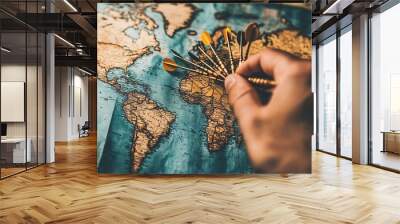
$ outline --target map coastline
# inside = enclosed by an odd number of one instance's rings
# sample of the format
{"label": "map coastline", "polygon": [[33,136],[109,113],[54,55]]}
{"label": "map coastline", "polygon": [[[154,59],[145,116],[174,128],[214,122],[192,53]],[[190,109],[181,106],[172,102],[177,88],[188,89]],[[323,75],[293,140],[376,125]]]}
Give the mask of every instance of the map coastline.
{"label": "map coastline", "polygon": [[197,8],[197,7],[190,3],[170,3],[170,5],[173,5],[178,6],[178,4],[183,7],[187,7],[191,9],[192,11],[188,16],[187,14],[188,17],[181,25],[175,28],[172,28],[172,32],[170,32],[171,21],[169,21],[169,19],[165,13],[161,10],[157,8],[159,6],[157,5],[152,6],[152,10],[157,13],[159,13],[162,17],[164,21],[164,25],[163,27],[166,34],[171,38],[173,38],[176,33],[189,27],[192,23],[196,16],[201,10]]}

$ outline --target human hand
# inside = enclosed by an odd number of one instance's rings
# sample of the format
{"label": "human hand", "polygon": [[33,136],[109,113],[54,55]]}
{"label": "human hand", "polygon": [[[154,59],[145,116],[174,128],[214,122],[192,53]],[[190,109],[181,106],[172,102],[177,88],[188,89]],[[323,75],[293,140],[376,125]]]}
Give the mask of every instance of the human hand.
{"label": "human hand", "polygon": [[[311,144],[313,103],[311,89],[311,64],[309,60],[305,60],[299,59],[277,50],[267,48],[260,53],[250,57],[238,67],[235,74],[228,76],[225,81],[225,87],[229,98],[229,102],[233,108],[236,117],[239,123],[247,148],[250,159],[255,168],[265,172],[286,173],[300,173],[311,172]],[[244,77],[253,74],[261,74],[269,74],[274,78],[277,84],[267,105],[262,105],[256,91]]]}

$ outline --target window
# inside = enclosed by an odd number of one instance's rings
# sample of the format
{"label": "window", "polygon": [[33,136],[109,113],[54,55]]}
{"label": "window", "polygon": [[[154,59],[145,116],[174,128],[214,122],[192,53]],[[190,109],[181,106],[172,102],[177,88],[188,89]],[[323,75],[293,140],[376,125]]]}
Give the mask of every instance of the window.
{"label": "window", "polygon": [[342,31],[340,38],[340,154],[345,157],[352,158],[352,36],[351,25]]}
{"label": "window", "polygon": [[400,170],[400,76],[400,61],[398,55],[400,51],[400,46],[397,41],[400,39],[400,32],[396,28],[400,19],[400,5],[397,5],[379,14],[374,14],[371,20],[371,81],[370,85],[371,89],[370,106],[370,136],[372,143],[370,158],[373,164],[397,170]]}
{"label": "window", "polygon": [[336,67],[336,36],[333,36],[324,43],[320,44],[318,50],[318,123],[318,149],[324,151],[332,153],[336,153],[336,125],[336,78],[337,74]]}

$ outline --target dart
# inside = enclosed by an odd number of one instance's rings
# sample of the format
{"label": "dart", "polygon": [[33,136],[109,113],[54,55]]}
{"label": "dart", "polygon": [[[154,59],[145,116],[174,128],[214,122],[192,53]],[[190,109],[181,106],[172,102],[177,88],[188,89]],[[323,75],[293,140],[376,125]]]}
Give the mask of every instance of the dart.
{"label": "dart", "polygon": [[228,72],[221,60],[219,56],[217,54],[212,44],[212,40],[210,35],[209,33],[205,31],[200,36],[200,38],[204,45],[209,46],[212,51],[214,55],[217,59],[218,62],[221,67],[226,74],[227,76],[228,74]]}
{"label": "dart", "polygon": [[[223,79],[212,76],[208,76],[210,75],[208,73],[203,71],[185,67],[177,64],[174,60],[169,58],[165,58],[163,61],[163,66],[164,70],[170,73],[176,71],[177,68],[179,68],[192,72],[202,75],[206,75],[207,77],[207,78],[223,82],[225,77],[223,75],[222,78]],[[212,72],[211,74],[213,74]]]}
{"label": "dart", "polygon": [[189,51],[188,54],[192,59],[192,60],[197,61],[198,61],[208,68],[211,72],[211,73],[216,74],[222,77],[223,78],[224,78],[226,77],[222,75],[218,72],[220,71],[217,71],[204,61],[202,60],[194,54],[193,53]]}
{"label": "dart", "polygon": [[231,66],[231,73],[232,75],[235,71],[235,70],[233,62],[233,58],[232,51],[230,43],[230,38],[231,30],[228,26],[227,28],[225,28],[223,33],[224,35],[225,42],[227,42],[229,53],[230,62]]}
{"label": "dart", "polygon": [[[207,79],[220,82],[218,84],[223,83],[228,74],[225,64],[230,64],[230,70],[233,74],[235,71],[234,56],[232,50],[232,40],[236,40],[239,47],[239,64],[243,62],[248,58],[252,43],[260,38],[260,33],[258,25],[255,23],[251,23],[246,28],[245,32],[241,31],[234,33],[230,27],[225,27],[222,31],[224,42],[222,45],[216,46],[217,50],[224,50],[227,46],[229,53],[229,59],[224,57],[224,61],[218,56],[210,35],[208,32],[204,32],[200,35],[200,39],[195,46],[195,50],[198,50],[198,55],[188,50],[189,59],[185,58],[176,51],[172,49],[170,49],[173,55],[181,61],[191,67],[179,66],[172,58],[165,58],[163,61],[163,67],[165,71],[170,72],[176,71],[178,68],[201,75],[206,76]],[[244,78],[254,87],[263,91],[270,92],[277,86],[277,82],[274,80],[263,78],[256,74]],[[208,52],[206,45],[209,46],[211,53]],[[244,46],[246,46],[245,52],[244,50]]]}
{"label": "dart", "polygon": [[249,81],[249,82],[254,84],[257,85],[267,86],[274,87],[276,86],[276,81],[267,79],[260,78],[254,77],[250,77],[246,79]]}
{"label": "dart", "polygon": [[203,42],[199,42],[198,47],[199,51],[214,65],[220,72],[225,74],[223,70],[205,51],[202,47],[201,44]]}
{"label": "dart", "polygon": [[164,70],[170,73],[176,71],[177,68],[181,68],[182,69],[193,72],[203,75],[207,75],[207,73],[203,71],[190,68],[185,67],[177,64],[176,63],[173,59],[167,58],[166,57],[163,61],[163,66]]}
{"label": "dart", "polygon": [[237,41],[239,45],[239,52],[240,56],[239,61],[239,65],[243,60],[243,44],[244,46],[247,42],[245,38],[245,35],[243,31],[239,31],[237,35]]}
{"label": "dart", "polygon": [[221,82],[223,83],[224,81],[225,80],[220,78],[214,77],[207,77],[210,79]]}
{"label": "dart", "polygon": [[245,34],[245,39],[246,39],[248,43],[244,60],[247,60],[249,53],[251,45],[252,42],[259,38],[260,34],[258,26],[256,23],[251,23],[246,27]]}
{"label": "dart", "polygon": [[[276,82],[273,80],[264,79],[262,78],[250,77],[246,79],[256,87],[269,87],[267,88],[266,88],[261,89],[269,92],[271,89],[272,88],[276,86]],[[222,79],[214,77],[207,77],[213,80],[220,81],[220,82],[224,82],[224,79]]]}
{"label": "dart", "polygon": [[208,64],[202,60],[194,54],[193,53],[189,51],[188,54],[192,60],[197,61],[198,61],[208,68],[209,69],[215,72],[218,72]]}
{"label": "dart", "polygon": [[171,51],[174,55],[175,56],[179,59],[198,68],[207,72],[208,73],[213,73],[213,71],[208,69],[208,68],[203,67],[195,63],[191,62],[191,61],[186,59],[183,57],[178,53],[172,49],[170,49]]}
{"label": "dart", "polygon": [[[192,72],[202,75],[206,75],[207,77],[208,78],[217,81],[224,82],[225,77],[221,78],[220,78],[213,76],[209,76],[208,73],[203,71],[185,67],[177,64],[174,60],[169,58],[165,58],[163,61],[163,66],[164,70],[170,73],[176,71],[178,67],[179,68]],[[274,87],[276,86],[276,82],[274,80],[270,80],[261,78],[254,77],[250,77],[246,79],[251,83],[257,86],[264,86],[269,88]]]}

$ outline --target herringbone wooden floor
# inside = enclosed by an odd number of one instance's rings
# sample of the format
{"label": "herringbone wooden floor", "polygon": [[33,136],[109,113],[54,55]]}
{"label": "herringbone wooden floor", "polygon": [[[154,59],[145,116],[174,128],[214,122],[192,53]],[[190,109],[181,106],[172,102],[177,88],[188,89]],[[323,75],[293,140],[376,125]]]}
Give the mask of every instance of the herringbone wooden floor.
{"label": "herringbone wooden floor", "polygon": [[400,223],[400,175],[367,166],[352,165],[350,161],[336,158],[316,151],[313,155],[313,175],[291,175],[284,177],[277,175],[232,176],[228,177],[207,176],[175,177],[156,176],[152,177],[118,176],[99,176],[96,172],[96,139],[92,137],[80,141],[57,145],[57,163],[40,167],[10,178],[0,181],[0,223],[172,223],[375,223]]}

